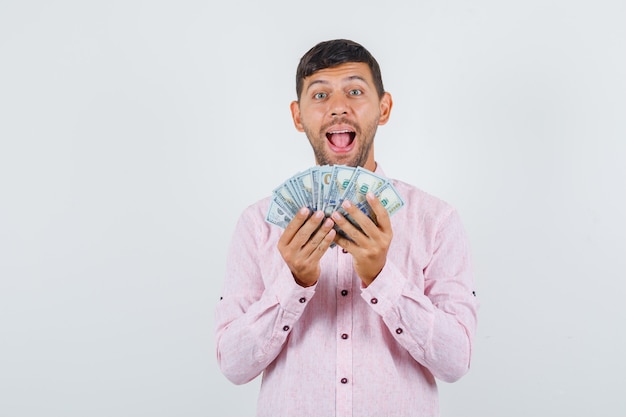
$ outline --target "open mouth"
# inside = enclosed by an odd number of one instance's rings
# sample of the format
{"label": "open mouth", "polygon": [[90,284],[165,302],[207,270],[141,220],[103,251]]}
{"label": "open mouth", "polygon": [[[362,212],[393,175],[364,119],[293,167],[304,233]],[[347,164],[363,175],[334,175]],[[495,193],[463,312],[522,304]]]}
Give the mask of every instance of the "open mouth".
{"label": "open mouth", "polygon": [[339,131],[331,131],[326,133],[326,137],[327,137],[330,148],[335,152],[343,153],[348,152],[353,148],[355,138],[356,134],[354,131],[346,130]]}

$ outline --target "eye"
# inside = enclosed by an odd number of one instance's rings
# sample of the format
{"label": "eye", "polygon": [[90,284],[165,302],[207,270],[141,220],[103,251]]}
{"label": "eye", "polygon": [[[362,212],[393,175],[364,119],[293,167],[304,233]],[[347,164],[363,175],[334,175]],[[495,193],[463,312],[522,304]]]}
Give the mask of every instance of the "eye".
{"label": "eye", "polygon": [[358,89],[351,89],[353,90],[349,90],[348,94],[352,96],[357,96],[362,95],[362,91]]}
{"label": "eye", "polygon": [[327,94],[322,92],[318,92],[320,93],[316,93],[313,97],[315,97],[313,98],[319,100],[323,99],[327,97]]}

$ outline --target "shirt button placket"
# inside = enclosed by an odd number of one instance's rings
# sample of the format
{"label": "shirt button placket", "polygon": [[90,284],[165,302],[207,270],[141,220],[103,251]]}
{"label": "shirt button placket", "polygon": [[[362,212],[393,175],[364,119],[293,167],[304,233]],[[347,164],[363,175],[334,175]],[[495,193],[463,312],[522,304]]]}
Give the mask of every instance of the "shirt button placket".
{"label": "shirt button placket", "polygon": [[350,337],[352,330],[353,308],[353,275],[352,256],[342,251],[336,250],[337,262],[337,287],[336,291],[337,313],[337,328],[338,332],[337,349],[337,360],[336,371],[338,376],[336,390],[336,417],[352,416],[352,380],[353,376],[352,363],[352,337]]}

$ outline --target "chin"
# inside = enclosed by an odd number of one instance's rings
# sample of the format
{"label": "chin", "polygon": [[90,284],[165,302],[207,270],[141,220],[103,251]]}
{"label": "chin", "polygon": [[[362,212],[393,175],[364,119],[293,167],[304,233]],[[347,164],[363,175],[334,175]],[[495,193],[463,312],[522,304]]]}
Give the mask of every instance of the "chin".
{"label": "chin", "polygon": [[356,167],[357,166],[357,162],[354,157],[344,156],[346,157],[340,157],[328,158],[328,161],[330,161],[329,165],[343,165]]}

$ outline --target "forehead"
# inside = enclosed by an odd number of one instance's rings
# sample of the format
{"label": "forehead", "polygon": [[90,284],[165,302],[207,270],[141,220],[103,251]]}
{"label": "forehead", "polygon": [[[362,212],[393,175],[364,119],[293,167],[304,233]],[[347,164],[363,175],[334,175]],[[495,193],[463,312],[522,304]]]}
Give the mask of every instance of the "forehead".
{"label": "forehead", "polygon": [[366,63],[358,62],[352,62],[350,63],[346,63],[330,68],[326,68],[318,71],[309,76],[304,79],[304,88],[306,89],[313,84],[321,84],[341,82],[348,82],[356,80],[361,80],[369,85],[373,85],[373,77],[370,68]]}

